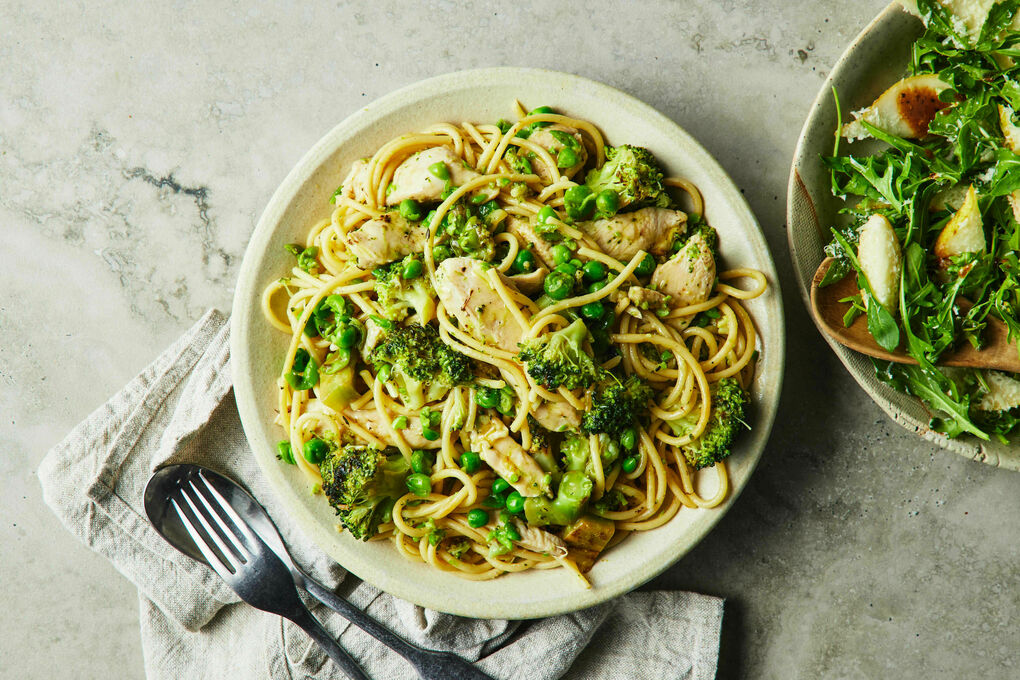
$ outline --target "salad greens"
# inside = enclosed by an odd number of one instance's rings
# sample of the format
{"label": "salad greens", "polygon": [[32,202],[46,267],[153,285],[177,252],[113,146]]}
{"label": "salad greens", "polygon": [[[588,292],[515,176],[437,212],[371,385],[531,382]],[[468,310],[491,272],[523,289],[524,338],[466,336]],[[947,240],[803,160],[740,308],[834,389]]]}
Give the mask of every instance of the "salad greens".
{"label": "salad greens", "polygon": [[[960,342],[968,342],[980,350],[989,319],[1000,319],[1008,328],[1010,340],[1020,344],[1020,162],[1017,143],[1007,138],[1006,126],[1018,124],[1020,107],[1020,32],[1010,27],[1020,10],[1020,0],[1007,0],[994,5],[978,35],[968,35],[960,22],[935,0],[918,0],[917,5],[926,30],[913,46],[907,76],[933,74],[949,87],[938,93],[939,108],[922,139],[903,139],[861,119],[861,126],[886,148],[874,154],[841,153],[838,133],[833,155],[822,159],[831,172],[831,192],[841,198],[860,197],[841,211],[850,218],[848,225],[832,228],[833,238],[824,251],[835,260],[820,285],[829,285],[856,273],[862,294],[846,300],[852,304],[844,320],[848,325],[859,315],[866,312],[869,330],[879,344],[890,350],[902,345],[918,366],[875,361],[877,376],[891,386],[921,399],[934,414],[931,427],[953,438],[965,432],[986,440],[1020,431],[1020,407],[996,411],[979,408],[990,388],[983,371],[939,368],[939,356]],[[881,213],[892,224],[902,251],[898,309],[888,310],[876,302],[856,254],[859,229],[870,216]],[[984,252],[964,252],[941,258],[935,252],[940,233],[956,212],[952,203],[969,185],[976,189],[986,245]]]}

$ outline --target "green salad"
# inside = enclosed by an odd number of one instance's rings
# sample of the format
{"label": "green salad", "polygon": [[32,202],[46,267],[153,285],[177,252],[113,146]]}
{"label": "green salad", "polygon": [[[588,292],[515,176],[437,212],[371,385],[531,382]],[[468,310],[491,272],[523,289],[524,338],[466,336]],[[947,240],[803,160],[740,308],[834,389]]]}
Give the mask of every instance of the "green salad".
{"label": "green salad", "polygon": [[968,30],[963,22],[935,0],[918,0],[917,9],[926,29],[914,43],[903,78],[845,124],[840,117],[833,156],[821,159],[831,171],[832,192],[846,201],[846,224],[834,225],[826,254],[835,259],[821,285],[829,285],[856,274],[860,293],[848,299],[847,326],[863,314],[875,342],[890,351],[900,348],[917,361],[917,366],[874,360],[877,377],[896,389],[922,399],[932,414],[932,428],[953,438],[966,432],[985,441],[994,436],[1006,443],[1020,431],[1020,376],[996,371],[941,367],[940,356],[964,342],[982,348],[989,323],[1002,322],[1008,329],[1009,341],[1020,344],[1020,69],[1020,0],[1007,0],[992,6],[979,30]]}

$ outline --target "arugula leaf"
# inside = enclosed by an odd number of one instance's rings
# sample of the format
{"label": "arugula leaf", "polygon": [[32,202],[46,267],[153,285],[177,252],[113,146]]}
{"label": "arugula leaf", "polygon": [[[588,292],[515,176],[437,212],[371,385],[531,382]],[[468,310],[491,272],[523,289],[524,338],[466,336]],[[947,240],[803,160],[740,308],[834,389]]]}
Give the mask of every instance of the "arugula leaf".
{"label": "arugula leaf", "polygon": [[883,305],[877,301],[869,281],[861,268],[858,258],[850,246],[838,231],[832,229],[833,236],[837,240],[855,269],[858,273],[858,284],[862,292],[863,298],[866,302],[868,326],[869,331],[879,345],[888,351],[895,351],[900,342],[900,333],[895,319],[889,310]]}
{"label": "arugula leaf", "polygon": [[1004,30],[1009,27],[1020,6],[1019,0],[1003,0],[992,6],[982,26],[976,46],[978,50],[989,50],[996,44],[996,40]]}

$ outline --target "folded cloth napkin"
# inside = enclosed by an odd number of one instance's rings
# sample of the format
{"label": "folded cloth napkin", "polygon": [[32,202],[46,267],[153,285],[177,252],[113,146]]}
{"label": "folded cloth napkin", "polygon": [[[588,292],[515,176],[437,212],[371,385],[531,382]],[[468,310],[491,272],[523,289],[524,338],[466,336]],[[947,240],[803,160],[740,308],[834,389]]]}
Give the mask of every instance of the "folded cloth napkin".
{"label": "folded cloth napkin", "polygon": [[[243,433],[230,385],[227,319],[213,309],[111,400],[95,411],[46,456],[38,471],[47,503],[72,533],[109,560],[138,587],[145,668],[148,678],[340,678],[345,677],[302,631],[288,621],[246,606],[211,570],[178,553],[149,525],[142,508],[142,491],[152,471],[169,462],[192,462],[208,466],[241,481],[268,510],[299,565],[408,639],[427,648],[454,651],[498,679],[519,678],[523,669],[534,679],[569,677],[596,679],[637,678],[708,680],[715,676],[722,612],[721,599],[684,592],[640,592],[579,612],[533,621],[475,620],[430,611],[392,597],[344,572],[301,533],[257,469]],[[329,610],[310,599],[314,612],[374,679],[409,678],[414,674],[403,660]]]}

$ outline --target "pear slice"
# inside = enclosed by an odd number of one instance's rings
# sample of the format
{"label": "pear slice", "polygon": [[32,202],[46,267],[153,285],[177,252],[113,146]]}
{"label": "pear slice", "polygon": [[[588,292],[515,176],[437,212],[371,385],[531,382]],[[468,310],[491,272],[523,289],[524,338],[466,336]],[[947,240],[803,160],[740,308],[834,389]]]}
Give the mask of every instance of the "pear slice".
{"label": "pear slice", "polygon": [[843,126],[842,135],[851,141],[871,136],[862,124],[863,120],[888,133],[902,138],[913,139],[921,138],[927,135],[929,125],[937,113],[948,104],[939,100],[938,95],[949,86],[933,74],[923,74],[902,79],[890,87],[878,97],[872,105],[862,111],[855,113],[855,119]]}
{"label": "pear slice", "polygon": [[[999,104],[998,111],[1000,127],[1004,137],[1005,145],[1014,153],[1020,154],[1020,128],[1012,122],[1013,110],[1009,107]],[[1015,219],[1020,223],[1020,188],[1010,193],[1007,197],[1011,207]]]}
{"label": "pear slice", "polygon": [[944,261],[956,255],[969,252],[986,252],[986,242],[980,210],[978,204],[976,191],[970,185],[963,203],[943,229],[936,241],[934,250],[937,257]]}
{"label": "pear slice", "polygon": [[893,314],[898,307],[900,277],[902,266],[902,253],[899,241],[888,219],[876,213],[870,217],[861,228],[857,254],[861,269],[866,277],[877,301]]}

